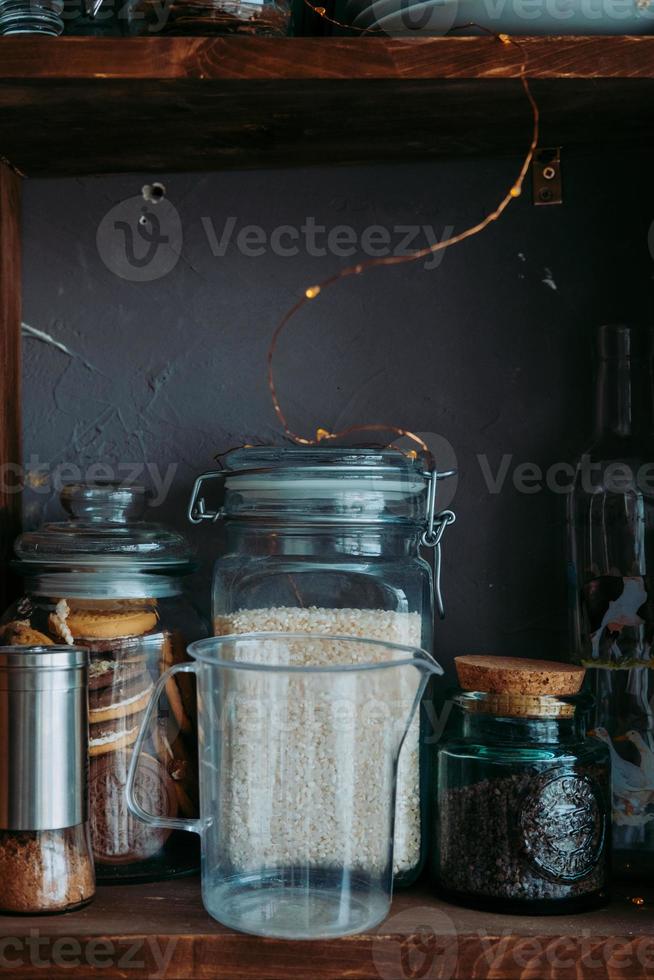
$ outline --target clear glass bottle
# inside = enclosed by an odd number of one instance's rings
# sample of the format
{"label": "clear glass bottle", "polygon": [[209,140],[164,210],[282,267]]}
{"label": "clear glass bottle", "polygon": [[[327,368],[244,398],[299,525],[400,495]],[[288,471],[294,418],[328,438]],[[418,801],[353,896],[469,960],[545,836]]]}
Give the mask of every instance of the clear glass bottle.
{"label": "clear glass bottle", "polygon": [[64,24],[62,17],[64,6],[63,0],[0,0],[0,35],[37,34],[53,36],[58,36],[63,32]]}
{"label": "clear glass bottle", "polygon": [[[276,631],[355,636],[405,644],[433,651],[434,581],[430,566],[420,553],[421,542],[427,540],[430,502],[434,513],[436,481],[424,473],[424,465],[394,450],[253,448],[235,451],[225,458],[225,470],[219,474],[225,485],[224,522],[226,545],[214,568],[212,610],[215,635]],[[425,856],[428,789],[427,754],[420,748],[433,729],[426,701],[410,729],[400,756],[395,829],[395,883],[408,885],[419,875]],[[195,505],[200,484],[199,480],[190,510],[193,520],[211,517],[202,503]],[[449,511],[435,517],[436,527],[442,528],[454,518]]]}
{"label": "clear glass bottle", "polygon": [[595,734],[607,743],[613,758],[613,836],[615,873],[622,876],[651,878],[654,871],[654,680],[652,653],[654,630],[654,428],[652,416],[652,333],[649,329],[608,324],[599,329],[595,436],[591,445],[578,462],[574,486],[568,500],[569,584],[572,655],[589,668],[589,679],[596,699]]}
{"label": "clear glass bottle", "polygon": [[[127,810],[125,789],[130,759],[153,685],[165,668],[186,660],[186,644],[207,634],[203,622],[183,594],[182,578],[195,567],[188,544],[180,534],[142,519],[148,496],[144,488],[110,484],[73,484],[63,487],[61,501],[70,518],[25,533],[16,540],[16,571],[24,578],[26,595],[4,615],[0,642],[15,644],[77,644],[90,650],[89,687],[89,773],[91,838],[98,882],[154,880],[195,870],[198,865],[197,846],[188,836],[144,827]],[[162,816],[196,816],[198,800],[194,682],[182,674],[168,685],[156,722],[150,731],[137,780],[137,791],[147,805]]]}
{"label": "clear glass bottle", "polygon": [[606,903],[610,850],[610,769],[608,751],[602,743],[586,736],[586,719],[593,699],[581,695],[563,698],[543,696],[535,700],[526,718],[524,699],[518,698],[513,712],[510,699],[488,693],[464,691],[453,695],[447,727],[437,751],[436,818],[433,829],[432,874],[439,892],[449,901],[496,912],[538,914],[582,911]]}

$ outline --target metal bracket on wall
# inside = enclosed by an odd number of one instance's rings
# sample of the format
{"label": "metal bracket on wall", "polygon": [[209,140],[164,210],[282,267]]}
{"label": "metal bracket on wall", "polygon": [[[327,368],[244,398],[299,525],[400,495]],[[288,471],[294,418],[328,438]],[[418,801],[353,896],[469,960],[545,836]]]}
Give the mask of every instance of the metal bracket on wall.
{"label": "metal bracket on wall", "polygon": [[533,205],[541,205],[562,204],[562,184],[560,152],[561,154],[561,147],[556,148],[537,148],[535,152],[532,167]]}

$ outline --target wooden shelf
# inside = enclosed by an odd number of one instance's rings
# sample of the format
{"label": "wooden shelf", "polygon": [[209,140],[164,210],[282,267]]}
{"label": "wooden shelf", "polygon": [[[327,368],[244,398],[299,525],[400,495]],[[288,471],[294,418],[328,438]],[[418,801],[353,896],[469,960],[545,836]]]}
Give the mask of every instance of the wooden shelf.
{"label": "wooden shelf", "polygon": [[201,907],[197,878],[168,883],[100,888],[93,904],[74,914],[46,917],[2,917],[0,975],[24,978],[126,978],[157,977],[162,980],[288,980],[293,977],[320,980],[412,980],[419,977],[440,980],[531,978],[535,980],[577,978],[637,980],[654,976],[654,892],[650,891],[639,908],[622,893],[607,910],[573,916],[537,917],[510,917],[464,910],[435,900],[425,888],[397,894],[390,917],[372,933],[313,943],[261,939],[229,931],[211,919]]}
{"label": "wooden shelf", "polygon": [[[520,152],[527,147],[530,134],[530,111],[518,80],[520,52],[491,38],[368,39],[167,38],[72,38],[0,38],[0,153],[19,173],[40,177],[132,171],[155,172],[419,159],[479,152]],[[521,39],[542,116],[542,145],[584,146],[617,144],[641,146],[654,145],[654,37],[550,38]]]}

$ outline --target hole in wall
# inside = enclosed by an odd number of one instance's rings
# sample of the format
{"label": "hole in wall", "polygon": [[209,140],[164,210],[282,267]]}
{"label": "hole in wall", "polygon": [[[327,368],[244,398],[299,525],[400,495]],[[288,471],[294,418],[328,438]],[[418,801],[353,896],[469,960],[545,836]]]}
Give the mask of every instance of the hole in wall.
{"label": "hole in wall", "polygon": [[166,187],[161,183],[155,182],[151,184],[147,184],[142,187],[142,195],[145,201],[156,204],[163,200],[166,194]]}

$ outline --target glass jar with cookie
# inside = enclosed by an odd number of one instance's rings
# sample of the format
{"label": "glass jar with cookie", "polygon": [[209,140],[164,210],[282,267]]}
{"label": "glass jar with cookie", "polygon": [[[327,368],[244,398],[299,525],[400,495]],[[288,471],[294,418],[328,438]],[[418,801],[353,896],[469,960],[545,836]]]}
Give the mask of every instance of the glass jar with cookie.
{"label": "glass jar with cookie", "polygon": [[[184,834],[146,827],[130,815],[124,794],[132,751],[154,683],[165,669],[186,659],[186,645],[207,633],[204,623],[183,593],[182,579],[195,568],[189,546],[183,536],[160,525],[143,521],[148,496],[144,488],[109,484],[67,484],[59,496],[69,519],[26,532],[16,541],[16,569],[25,581],[25,595],[5,615],[0,630],[0,643],[16,645],[65,644],[89,649],[89,771],[91,840],[98,882],[155,880],[193,871],[198,865],[197,845]],[[163,817],[196,816],[198,803],[195,695],[192,676],[180,673],[169,682],[140,763],[137,784],[144,806]]]}

